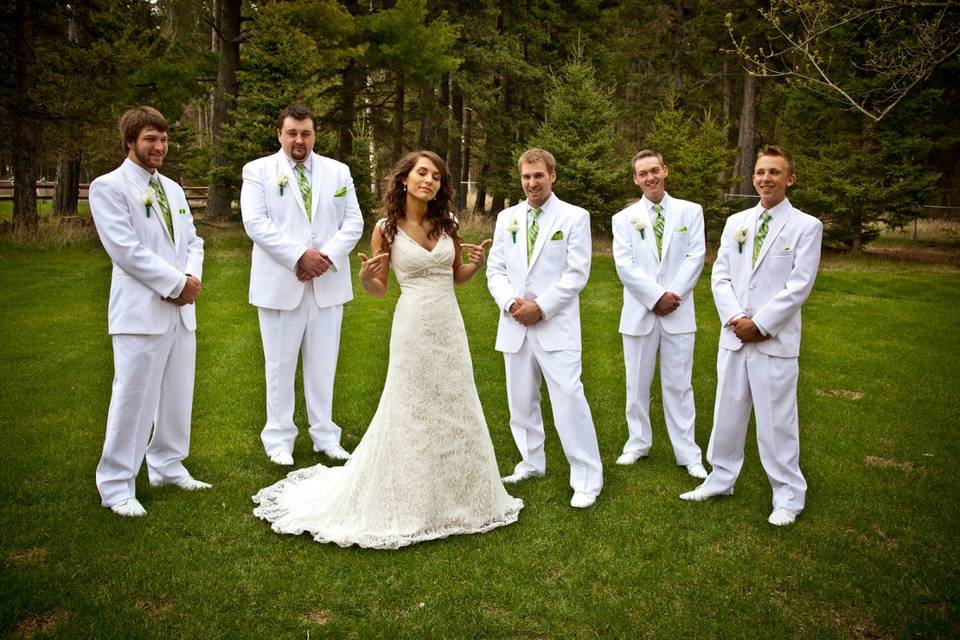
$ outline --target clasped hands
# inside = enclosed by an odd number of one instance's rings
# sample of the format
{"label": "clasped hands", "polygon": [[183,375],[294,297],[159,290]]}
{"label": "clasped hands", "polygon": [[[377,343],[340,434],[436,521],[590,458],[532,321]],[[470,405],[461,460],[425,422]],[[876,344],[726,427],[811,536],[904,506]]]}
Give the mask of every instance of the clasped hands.
{"label": "clasped hands", "polygon": [[660,298],[655,305],[652,310],[657,315],[662,317],[668,315],[676,310],[679,306],[682,300],[678,295],[670,291],[666,291]]}
{"label": "clasped hands", "polygon": [[508,309],[508,311],[516,321],[525,326],[530,326],[543,319],[543,311],[535,301],[525,299],[516,297]]}
{"label": "clasped hands", "polygon": [[732,327],[735,334],[742,343],[749,343],[762,342],[771,338],[771,334],[763,335],[760,330],[751,318],[744,316],[727,322],[727,326]]}
{"label": "clasped hands", "polygon": [[200,280],[191,274],[186,274],[186,282],[183,289],[177,298],[169,297],[162,298],[164,301],[179,306],[183,306],[189,304],[193,304],[200,293],[201,289],[201,284]]}
{"label": "clasped hands", "polygon": [[321,276],[332,266],[332,262],[327,254],[311,248],[306,250],[299,259],[296,265],[296,274],[299,281],[305,282],[315,277]]}

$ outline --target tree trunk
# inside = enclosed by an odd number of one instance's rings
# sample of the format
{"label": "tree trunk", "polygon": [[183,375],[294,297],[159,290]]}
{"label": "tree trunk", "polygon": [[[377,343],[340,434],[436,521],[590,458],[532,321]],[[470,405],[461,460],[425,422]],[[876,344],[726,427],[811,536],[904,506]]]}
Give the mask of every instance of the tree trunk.
{"label": "tree trunk", "polygon": [[403,151],[404,121],[404,112],[405,90],[403,75],[398,75],[396,82],[394,99],[393,142],[392,148],[393,162],[399,160]]}
{"label": "tree trunk", "polygon": [[212,150],[210,178],[206,211],[206,215],[215,218],[223,218],[230,213],[232,200],[228,165],[229,161],[222,142],[222,128],[224,124],[229,123],[234,100],[237,94],[236,72],[239,66],[239,53],[241,18],[241,0],[220,0],[220,55],[214,100],[211,139]]}
{"label": "tree trunk", "polygon": [[673,90],[678,93],[682,86],[683,33],[684,0],[675,0],[674,5],[674,42],[672,62],[673,72]]}
{"label": "tree trunk", "polygon": [[503,193],[499,191],[495,191],[492,199],[491,214],[496,215],[505,208],[506,197]]}
{"label": "tree trunk", "polygon": [[433,86],[429,84],[423,84],[420,89],[420,125],[418,141],[418,145],[420,149],[430,149],[434,141],[434,137],[431,130],[432,124],[432,115],[435,99]]}
{"label": "tree trunk", "polygon": [[489,164],[485,161],[481,166],[480,172],[478,176],[476,198],[473,210],[474,214],[484,215],[486,211],[486,207],[485,203],[486,199],[486,184],[483,178],[489,171]]}
{"label": "tree trunk", "polygon": [[463,190],[462,200],[464,209],[466,206],[467,198],[469,193],[472,143],[472,131],[473,109],[465,106],[463,145],[463,162],[460,173],[460,180]]}
{"label": "tree trunk", "polygon": [[79,181],[81,162],[81,155],[77,153],[71,157],[65,153],[61,153],[58,158],[57,170],[53,206],[53,214],[57,216],[76,215],[79,196]]}
{"label": "tree trunk", "polygon": [[13,205],[13,226],[35,228],[38,222],[37,201],[35,188],[36,176],[36,161],[40,124],[35,101],[36,57],[34,46],[33,21],[35,17],[33,2],[29,0],[16,0],[16,22],[13,46],[13,56],[15,61],[14,90],[10,102],[10,111],[13,117],[11,143],[13,151],[14,198]]}
{"label": "tree trunk", "polygon": [[738,188],[738,194],[753,194],[752,177],[754,164],[756,123],[756,111],[758,91],[758,78],[748,70],[745,75],[744,80],[743,100],[739,124],[739,136],[738,140],[739,156],[737,175],[739,179]]}
{"label": "tree trunk", "polygon": [[462,210],[465,206],[467,185],[463,184],[461,176],[463,163],[463,150],[461,133],[463,124],[463,94],[453,78],[451,92],[451,107],[448,132],[448,141],[447,160],[451,177],[454,182],[455,194],[455,205],[458,210]]}
{"label": "tree trunk", "polygon": [[335,110],[337,120],[338,142],[338,153],[340,161],[345,161],[353,153],[353,127],[356,114],[356,99],[363,76],[362,70],[359,66],[356,59],[351,59],[341,75],[341,86],[337,108]]}

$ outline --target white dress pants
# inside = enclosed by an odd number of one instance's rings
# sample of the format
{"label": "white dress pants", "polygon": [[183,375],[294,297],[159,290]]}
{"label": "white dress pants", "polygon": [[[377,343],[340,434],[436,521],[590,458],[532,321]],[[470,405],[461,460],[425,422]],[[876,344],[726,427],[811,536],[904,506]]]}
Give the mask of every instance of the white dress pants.
{"label": "white dress pants", "polygon": [[623,449],[624,453],[647,454],[652,447],[652,430],[649,414],[650,392],[658,351],[660,355],[660,374],[662,397],[666,426],[677,464],[684,466],[702,462],[702,453],[695,441],[695,407],[691,382],[695,333],[670,334],[662,330],[661,322],[656,321],[653,330],[645,336],[623,335],[623,342],[626,378],[626,417],[628,428],[628,439]]}
{"label": "white dress pants", "polygon": [[332,420],[332,402],[342,320],[343,306],[318,307],[311,286],[307,286],[300,304],[297,308],[288,311],[257,307],[265,362],[266,392],[266,422],[260,436],[268,457],[281,452],[292,453],[298,430],[293,420],[295,399],[294,386],[298,356],[302,356],[304,392],[311,439],[316,449],[323,450],[339,445],[341,430]]}
{"label": "white dress pants", "polygon": [[760,459],[773,491],[772,508],[785,508],[798,514],[804,507],[807,484],[799,468],[799,428],[797,404],[798,359],[769,356],[758,351],[755,345],[747,344],[737,351],[719,348],[718,359],[718,379],[713,428],[706,456],[713,470],[701,486],[710,492],[724,494],[731,493],[742,468],[746,435],[752,405],[754,413]]}
{"label": "white dress pants", "polygon": [[120,334],[112,336],[115,372],[102,455],[96,471],[96,481],[103,505],[107,507],[121,503],[135,496],[135,480],[145,457],[150,482],[171,482],[190,476],[182,462],[189,452],[196,351],[195,331],[186,330],[178,314],[176,324],[163,335]]}
{"label": "white dress pants", "polygon": [[570,466],[570,484],[574,491],[598,496],[603,486],[602,466],[594,424],[580,378],[582,368],[581,351],[545,351],[528,333],[518,353],[504,353],[511,431],[522,458],[514,472],[546,473],[546,463],[544,444],[545,436],[540,404],[540,388],[542,376],[546,379],[555,425],[566,457]]}

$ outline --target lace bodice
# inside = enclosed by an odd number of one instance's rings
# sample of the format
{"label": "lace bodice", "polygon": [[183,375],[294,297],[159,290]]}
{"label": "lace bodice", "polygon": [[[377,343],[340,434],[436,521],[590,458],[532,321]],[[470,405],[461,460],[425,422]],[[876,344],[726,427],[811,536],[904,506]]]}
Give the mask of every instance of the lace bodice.
{"label": "lace bodice", "polygon": [[398,228],[397,234],[391,246],[391,266],[394,270],[403,295],[411,295],[428,294],[433,296],[453,290],[453,262],[455,251],[452,239],[446,233],[440,237],[432,251],[427,250]]}

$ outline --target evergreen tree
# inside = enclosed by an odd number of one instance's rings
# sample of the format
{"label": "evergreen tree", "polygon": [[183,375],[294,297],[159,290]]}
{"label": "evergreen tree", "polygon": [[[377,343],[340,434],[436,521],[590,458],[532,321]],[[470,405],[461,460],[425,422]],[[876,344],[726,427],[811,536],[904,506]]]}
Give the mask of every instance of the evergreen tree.
{"label": "evergreen tree", "polygon": [[581,50],[577,50],[559,72],[550,78],[550,89],[547,93],[545,120],[527,146],[543,148],[551,152],[557,160],[557,179],[556,188],[563,198],[590,211],[594,229],[608,229],[611,216],[622,207],[627,186],[630,182],[630,168],[615,154],[613,129],[616,113],[610,92],[594,80],[594,66],[584,60]]}

